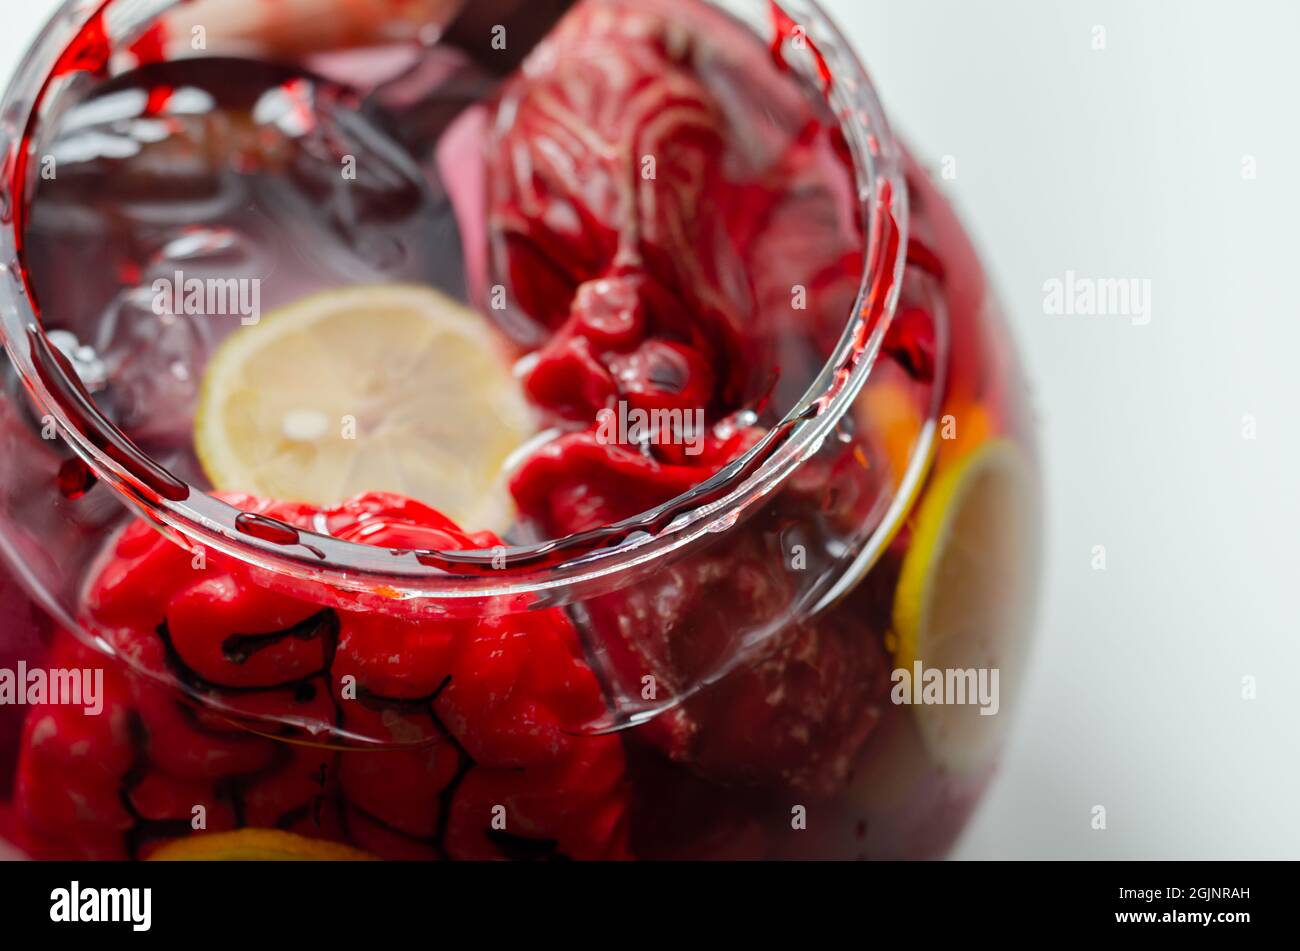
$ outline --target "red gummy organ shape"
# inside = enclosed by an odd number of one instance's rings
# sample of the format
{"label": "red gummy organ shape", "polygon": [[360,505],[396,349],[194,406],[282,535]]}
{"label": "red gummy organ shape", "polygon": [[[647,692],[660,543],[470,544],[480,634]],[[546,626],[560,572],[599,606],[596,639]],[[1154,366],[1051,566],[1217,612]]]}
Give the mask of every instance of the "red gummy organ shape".
{"label": "red gummy organ shape", "polygon": [[[347,840],[391,858],[555,856],[616,859],[626,854],[626,789],[622,743],[617,737],[577,736],[576,729],[601,714],[605,702],[566,616],[554,609],[504,617],[429,620],[328,608],[265,589],[246,565],[209,551],[202,561],[137,521],[125,531],[88,593],[88,611],[115,648],[144,670],[179,678],[197,690],[236,697],[241,713],[296,723],[331,725],[399,747],[381,750],[340,750],[258,736],[211,712],[184,702],[174,688],[138,676],[61,633],[53,665],[104,668],[104,714],[87,717],[79,706],[41,706],[27,720],[15,797],[32,841],[22,843],[36,855],[105,858],[145,855],[155,841],[191,833],[195,806],[202,806],[207,832],[247,825],[286,828],[306,835]],[[372,493],[323,514],[336,534],[386,546],[490,547],[500,541],[488,533],[468,536],[432,509],[394,496]],[[238,496],[229,499],[241,508],[307,528],[316,510]]]}

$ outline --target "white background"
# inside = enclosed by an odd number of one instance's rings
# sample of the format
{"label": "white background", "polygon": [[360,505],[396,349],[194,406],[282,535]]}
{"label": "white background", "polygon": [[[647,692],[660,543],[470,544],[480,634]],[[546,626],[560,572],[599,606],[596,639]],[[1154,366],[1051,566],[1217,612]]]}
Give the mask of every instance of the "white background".
{"label": "white background", "polygon": [[[1279,0],[824,0],[861,51],[896,127],[932,166],[947,154],[956,160],[957,178],[944,183],[975,235],[1006,304],[1034,383],[1049,494],[1044,603],[1032,688],[1002,772],[958,852],[959,857],[1300,858],[1300,627],[1297,623],[1300,438],[1300,303],[1300,114],[1300,4]],[[1121,317],[1045,316],[1042,283],[1069,270],[1086,277],[1150,279],[1153,319],[1143,327]],[[0,31],[0,73],[7,76],[55,0],[6,0]],[[1093,806],[1106,806],[1107,830],[1090,828]],[[1106,571],[1091,569],[1094,545],[1106,546]],[[1258,699],[1242,699],[1242,677],[1257,678]],[[1244,415],[1256,417],[1257,439],[1243,440]],[[1243,178],[1243,157],[1255,158],[1257,178]],[[1092,49],[1097,26],[1105,29],[1105,50]]]}

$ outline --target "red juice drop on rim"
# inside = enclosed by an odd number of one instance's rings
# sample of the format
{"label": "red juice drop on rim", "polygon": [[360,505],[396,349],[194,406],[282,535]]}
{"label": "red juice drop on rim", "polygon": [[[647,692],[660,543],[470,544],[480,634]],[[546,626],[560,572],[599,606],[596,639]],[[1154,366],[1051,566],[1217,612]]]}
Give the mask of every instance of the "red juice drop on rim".
{"label": "red juice drop on rim", "polygon": [[297,545],[301,537],[298,530],[284,522],[265,516],[245,512],[236,517],[235,526],[238,531],[249,536],[277,545]]}

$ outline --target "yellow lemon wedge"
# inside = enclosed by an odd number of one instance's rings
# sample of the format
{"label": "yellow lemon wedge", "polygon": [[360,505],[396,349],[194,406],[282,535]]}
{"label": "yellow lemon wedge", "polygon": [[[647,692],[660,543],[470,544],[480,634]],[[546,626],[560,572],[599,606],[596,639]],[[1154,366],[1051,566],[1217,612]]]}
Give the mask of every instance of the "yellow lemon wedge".
{"label": "yellow lemon wedge", "polygon": [[[1025,657],[1037,578],[1038,487],[1021,449],[1004,438],[984,443],[938,472],[919,506],[912,541],[903,562],[892,611],[896,669],[908,672],[901,685],[916,689],[917,675],[945,678],[940,702],[922,702],[912,707],[923,741],[936,762],[948,769],[966,771],[988,763],[999,745],[1008,716],[1006,699],[1015,694]],[[960,680],[965,699],[953,697]]]}
{"label": "yellow lemon wedge", "polygon": [[232,832],[204,834],[170,842],[153,852],[149,859],[160,861],[377,861],[376,856],[339,843],[314,839],[277,829],[247,828]]}
{"label": "yellow lemon wedge", "polygon": [[434,506],[469,530],[506,530],[515,516],[502,471],[508,458],[534,431],[530,410],[511,371],[504,343],[483,317],[431,287],[379,285],[329,290],[301,300],[234,332],[219,346],[205,370],[195,422],[195,451],[214,488],[329,506],[366,491],[392,491]]}

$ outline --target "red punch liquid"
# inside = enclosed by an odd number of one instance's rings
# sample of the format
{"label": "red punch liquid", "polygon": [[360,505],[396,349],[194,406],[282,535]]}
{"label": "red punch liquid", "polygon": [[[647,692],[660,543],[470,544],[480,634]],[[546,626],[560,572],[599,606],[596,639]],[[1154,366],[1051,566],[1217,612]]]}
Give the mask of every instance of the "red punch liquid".
{"label": "red punch liquid", "polygon": [[[1012,707],[1020,664],[1035,481],[1019,368],[977,260],[950,208],[916,165],[862,193],[850,142],[882,145],[837,120],[837,56],[777,3],[758,4],[762,35],[696,0],[582,0],[557,22],[511,25],[511,36],[544,36],[521,69],[485,48],[468,13],[431,46],[387,40],[270,61],[214,38],[206,55],[174,59],[162,24],[119,43],[102,8],[58,59],[45,93],[70,96],[52,128],[34,129],[5,167],[28,201],[10,209],[38,322],[21,342],[72,437],[106,456],[126,479],[112,478],[25,430],[21,489],[41,510],[66,584],[50,586],[80,627],[46,632],[15,586],[0,576],[0,659],[105,667],[105,717],[50,702],[0,720],[0,833],[37,857],[142,858],[177,845],[214,852],[274,829],[392,859],[905,858],[943,856],[962,827],[996,763],[984,724],[890,699],[895,665],[997,667]],[[394,283],[438,288],[494,329],[538,430],[499,473],[515,512],[509,527],[456,523],[433,504],[384,484],[328,505],[210,482],[193,444],[196,414],[212,355],[278,309],[331,289]],[[321,533],[456,576],[499,579],[505,593],[473,608],[380,585],[328,589],[314,563],[294,578],[263,566],[265,546],[324,557]],[[582,588],[509,589],[515,579],[663,534],[696,510],[709,510],[708,533],[652,563],[628,563]],[[742,512],[723,512],[737,486],[764,470],[790,435],[820,421],[869,354],[876,359],[862,392],[826,439]],[[130,508],[193,502],[208,491],[241,510],[220,553],[179,546]],[[224,287],[261,311],[188,312],[180,279]],[[250,381],[246,412],[284,412],[274,381]],[[41,416],[19,398],[7,420],[35,431]],[[404,368],[374,360],[375,390]],[[824,371],[826,387],[804,408],[800,400]],[[828,366],[845,329],[855,348]],[[191,828],[193,805],[206,807],[207,828]],[[633,436],[630,413],[658,421]],[[445,421],[486,432],[493,419]],[[888,321],[879,355],[867,346]]]}

